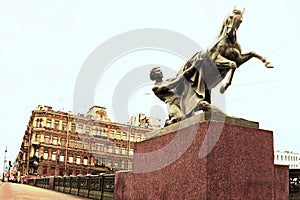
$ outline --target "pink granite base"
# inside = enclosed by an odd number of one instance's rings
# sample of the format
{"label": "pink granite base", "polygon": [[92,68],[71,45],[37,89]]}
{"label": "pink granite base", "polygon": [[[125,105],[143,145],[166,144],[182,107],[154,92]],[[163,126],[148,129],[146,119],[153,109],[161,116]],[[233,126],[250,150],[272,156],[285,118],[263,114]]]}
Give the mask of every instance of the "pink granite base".
{"label": "pink granite base", "polygon": [[[288,185],[283,185],[279,186],[277,183],[288,180],[288,169],[284,168],[274,168],[273,139],[273,132],[260,129],[209,121],[204,121],[199,124],[195,124],[182,129],[149,139],[135,145],[135,157],[139,156],[139,160],[134,160],[133,166],[134,168],[133,172],[120,172],[116,174],[115,181],[115,193],[114,195],[116,200],[136,200],[181,199],[210,200],[239,199],[256,200],[260,199],[265,200],[278,198],[281,193],[286,192]],[[172,142],[177,134],[182,134],[191,141],[190,146],[182,153],[175,150],[169,152],[159,151],[164,147]],[[213,143],[215,135],[210,136],[206,144],[202,144],[206,136],[209,129],[216,131],[223,130],[212,150],[203,158],[199,157],[200,146],[208,148],[210,142]],[[180,154],[177,159],[173,162],[156,170],[151,168],[153,162],[158,163],[165,163],[167,153],[171,157],[175,154]],[[155,159],[150,160],[145,158],[145,162],[148,162],[149,170],[146,165],[141,164],[141,155],[151,153],[155,153]],[[280,199],[288,199],[287,195],[283,194]],[[176,144],[180,147],[180,143]]]}

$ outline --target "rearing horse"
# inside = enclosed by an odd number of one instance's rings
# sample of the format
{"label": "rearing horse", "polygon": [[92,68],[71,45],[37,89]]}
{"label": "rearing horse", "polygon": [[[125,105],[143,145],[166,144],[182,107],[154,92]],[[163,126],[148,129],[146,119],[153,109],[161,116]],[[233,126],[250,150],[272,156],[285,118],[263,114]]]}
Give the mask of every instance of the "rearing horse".
{"label": "rearing horse", "polygon": [[267,68],[273,68],[270,62],[266,60],[266,58],[252,51],[248,53],[243,54],[239,42],[238,44],[236,34],[239,27],[243,20],[243,15],[244,11],[235,8],[230,16],[227,17],[224,21],[220,32],[218,36],[218,41],[212,47],[207,50],[196,53],[179,71],[178,76],[185,76],[188,84],[192,87],[194,92],[197,96],[197,100],[194,105],[189,105],[184,102],[192,95],[185,94],[183,90],[181,96],[182,96],[181,101],[182,107],[187,107],[185,114],[187,116],[192,114],[189,112],[206,109],[201,108],[201,102],[206,102],[211,103],[210,90],[222,81],[225,77],[229,77],[221,87],[219,92],[224,93],[231,84],[235,70],[250,59],[254,57],[262,61]]}

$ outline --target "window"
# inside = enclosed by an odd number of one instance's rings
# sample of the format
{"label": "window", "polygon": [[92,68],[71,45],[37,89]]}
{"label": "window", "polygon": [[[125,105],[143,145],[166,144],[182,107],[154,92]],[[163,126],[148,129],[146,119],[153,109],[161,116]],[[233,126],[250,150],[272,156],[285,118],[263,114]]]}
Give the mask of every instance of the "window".
{"label": "window", "polygon": [[130,161],[128,161],[128,170],[132,170],[132,162]]}
{"label": "window", "polygon": [[112,161],[110,159],[108,162],[108,167],[112,167]]}
{"label": "window", "polygon": [[57,153],[58,152],[54,151],[52,153],[52,160],[55,161],[56,161],[56,157]]}
{"label": "window", "polygon": [[132,156],[133,156],[134,152],[134,149],[130,149],[130,151],[129,155]]}
{"label": "window", "polygon": [[78,133],[80,133],[81,135],[83,127],[82,125],[78,125]]}
{"label": "window", "polygon": [[69,142],[69,147],[74,147],[74,142],[75,142],[72,138]]}
{"label": "window", "polygon": [[61,140],[61,146],[66,146],[66,140],[67,139],[63,138]]}
{"label": "window", "polygon": [[132,141],[133,143],[134,139],[134,134],[131,134],[130,137],[130,141]]}
{"label": "window", "polygon": [[64,162],[64,153],[60,153],[60,157],[59,160],[60,162]]}
{"label": "window", "polygon": [[120,154],[120,147],[116,146],[115,148],[115,152],[116,154]]}
{"label": "window", "polygon": [[76,132],[76,124],[74,123],[72,123],[71,127],[71,131],[74,132]]}
{"label": "window", "polygon": [[102,136],[106,136],[106,131],[101,129],[100,132],[101,137]]}
{"label": "window", "polygon": [[48,166],[43,166],[43,175],[47,175],[48,173]]}
{"label": "window", "polygon": [[122,155],[126,155],[127,153],[126,152],[126,148],[123,147],[122,150]]}
{"label": "window", "polygon": [[123,140],[127,140],[127,133],[125,132],[123,132],[122,137]]}
{"label": "window", "polygon": [[84,164],[83,162],[84,165],[88,165],[88,158],[86,157],[84,157]]}
{"label": "window", "polygon": [[57,142],[58,138],[57,137],[53,137],[52,142],[53,145],[57,145]]}
{"label": "window", "polygon": [[47,120],[46,128],[47,126],[47,128],[51,128],[51,126],[52,120]]}
{"label": "window", "polygon": [[113,146],[108,146],[108,153],[113,153]]}
{"label": "window", "polygon": [[59,128],[59,121],[55,120],[54,125],[54,129],[58,130]]}
{"label": "window", "polygon": [[64,122],[62,124],[62,129],[63,131],[67,131],[67,124],[68,123]]}
{"label": "window", "polygon": [[122,161],[121,164],[121,168],[124,169],[125,169],[125,161]]}
{"label": "window", "polygon": [[38,134],[36,134],[35,139],[35,141],[38,141],[36,142],[40,141],[40,135]]}
{"label": "window", "polygon": [[83,146],[81,141],[77,141],[77,148],[82,148]]}
{"label": "window", "polygon": [[42,127],[42,123],[41,125],[42,121],[42,119],[40,118],[39,117],[36,121],[36,127],[39,127],[37,128]]}
{"label": "window", "polygon": [[116,138],[120,139],[121,132],[120,134],[119,130],[116,134]]}
{"label": "window", "polygon": [[283,160],[283,155],[281,155],[281,160]]}
{"label": "window", "polygon": [[48,152],[49,151],[45,150],[43,156],[44,159],[48,159]]}
{"label": "window", "polygon": [[85,133],[88,134],[90,133],[90,127],[88,126],[86,126]]}
{"label": "window", "polygon": [[104,152],[104,144],[100,144],[98,143],[96,144],[97,146],[97,151],[99,151]]}
{"label": "window", "polygon": [[112,131],[114,130],[110,131],[110,138],[114,138],[114,131]]}
{"label": "window", "polygon": [[78,155],[76,159],[76,164],[80,164],[80,156]]}
{"label": "window", "polygon": [[50,144],[50,137],[51,136],[47,135],[45,137],[45,142],[46,144]]}
{"label": "window", "polygon": [[74,154],[70,154],[69,157],[69,163],[73,163],[74,160],[73,155]]}
{"label": "window", "polygon": [[117,162],[115,162],[115,168],[118,168],[119,167],[119,163]]}
{"label": "window", "polygon": [[138,134],[137,139],[138,142],[141,141],[141,135],[139,135]]}

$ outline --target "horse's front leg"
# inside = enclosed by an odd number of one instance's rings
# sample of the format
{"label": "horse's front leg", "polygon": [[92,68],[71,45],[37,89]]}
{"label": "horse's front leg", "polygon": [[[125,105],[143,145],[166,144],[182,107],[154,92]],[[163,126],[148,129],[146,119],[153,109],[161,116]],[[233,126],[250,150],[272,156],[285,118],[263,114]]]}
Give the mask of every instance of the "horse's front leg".
{"label": "horse's front leg", "polygon": [[215,62],[219,69],[220,68],[225,68],[229,69],[227,73],[228,74],[228,78],[225,83],[225,84],[221,86],[220,91],[221,94],[222,92],[222,95],[231,84],[235,70],[236,70],[237,66],[236,62],[229,60],[220,55],[218,55],[216,60],[215,61]]}
{"label": "horse's front leg", "polygon": [[237,62],[238,67],[249,60],[254,57],[260,60],[264,63],[265,63],[265,67],[269,68],[273,68],[273,66],[269,61],[268,62],[266,58],[252,51],[251,52],[243,54],[239,54],[241,55],[238,57],[236,62]]}

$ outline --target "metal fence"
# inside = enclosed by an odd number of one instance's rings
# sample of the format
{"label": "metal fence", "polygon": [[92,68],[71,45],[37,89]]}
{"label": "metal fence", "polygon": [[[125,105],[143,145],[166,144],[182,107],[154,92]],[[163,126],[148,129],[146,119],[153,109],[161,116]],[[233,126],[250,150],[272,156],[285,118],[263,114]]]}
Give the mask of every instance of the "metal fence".
{"label": "metal fence", "polygon": [[[49,178],[49,177],[33,179],[29,179],[28,184],[34,186],[43,188],[52,189],[59,192],[76,195],[93,199],[108,200],[114,199],[114,183],[115,175],[90,175],[92,176],[64,177],[55,177]],[[51,180],[52,182],[54,184],[51,184]]]}

